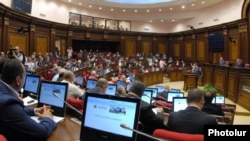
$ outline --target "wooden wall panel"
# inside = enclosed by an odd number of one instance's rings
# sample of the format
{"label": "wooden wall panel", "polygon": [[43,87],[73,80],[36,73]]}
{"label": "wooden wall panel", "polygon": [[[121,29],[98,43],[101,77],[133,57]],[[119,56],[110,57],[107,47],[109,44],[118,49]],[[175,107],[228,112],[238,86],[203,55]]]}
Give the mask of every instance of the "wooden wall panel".
{"label": "wooden wall panel", "polygon": [[186,42],[185,45],[185,59],[188,59],[186,60],[191,59],[192,59],[193,54],[192,53],[192,43],[190,42]]}
{"label": "wooden wall panel", "polygon": [[125,56],[135,56],[136,54],[136,40],[126,40],[124,44],[125,44],[124,47],[125,52]]}
{"label": "wooden wall panel", "polygon": [[35,48],[34,48],[37,53],[41,52],[42,54],[43,55],[48,52],[49,52],[49,48],[48,50],[49,46],[49,38],[45,36],[37,36],[35,39],[36,43],[35,41]]}
{"label": "wooden wall panel", "polygon": [[166,54],[167,52],[168,54],[167,49],[166,43],[160,42],[158,42],[157,45],[157,53],[162,54]]}
{"label": "wooden wall panel", "polygon": [[241,58],[238,56],[240,56],[239,52],[240,48],[239,45],[240,47],[239,42],[239,38],[234,38],[236,42],[234,43],[235,42],[230,42],[229,45],[229,61],[234,62],[235,62],[237,58]]}
{"label": "wooden wall panel", "polygon": [[213,70],[211,68],[205,67],[204,74],[204,84],[209,84],[213,85],[213,78],[212,80],[213,76]]}
{"label": "wooden wall panel", "polygon": [[142,52],[145,52],[143,53],[148,54],[152,53],[152,42],[144,41],[142,43],[142,49],[141,47]]}
{"label": "wooden wall panel", "polygon": [[27,54],[28,42],[28,38],[26,34],[10,33],[9,36],[9,44],[12,44],[12,47],[19,46],[20,50],[24,52],[26,54]]}
{"label": "wooden wall panel", "polygon": [[205,60],[206,56],[206,50],[205,41],[203,40],[198,40],[197,43],[197,60]]}
{"label": "wooden wall panel", "polygon": [[229,73],[228,77],[228,81],[227,84],[228,82],[228,87],[227,96],[228,98],[235,102],[236,100],[236,92],[237,86],[235,86],[236,82],[236,75],[233,73]]}
{"label": "wooden wall panel", "polygon": [[227,77],[224,72],[223,70],[215,70],[214,74],[213,78],[214,76],[214,87],[218,90],[221,95],[223,93],[220,93],[224,91],[225,84],[226,85],[227,84],[226,81],[226,77]]}
{"label": "wooden wall panel", "polygon": [[180,43],[174,43],[173,50],[173,57],[179,58],[180,56],[181,47]]}

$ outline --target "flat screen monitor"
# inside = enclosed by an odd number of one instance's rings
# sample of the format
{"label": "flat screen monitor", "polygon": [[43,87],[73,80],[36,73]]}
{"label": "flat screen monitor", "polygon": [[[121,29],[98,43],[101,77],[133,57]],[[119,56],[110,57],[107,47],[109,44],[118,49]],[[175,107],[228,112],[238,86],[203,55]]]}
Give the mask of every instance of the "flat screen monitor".
{"label": "flat screen monitor", "polygon": [[172,103],[173,102],[173,98],[176,97],[184,97],[184,93],[182,92],[168,92],[167,101],[168,102]]}
{"label": "flat screen monitor", "polygon": [[68,87],[68,83],[57,82],[45,81],[41,81],[41,85],[40,85],[38,103],[38,107],[45,105],[52,106],[50,107],[54,110],[53,115],[59,116],[62,117],[65,115],[65,105],[64,101],[66,101]]}
{"label": "flat screen monitor", "polygon": [[163,92],[165,88],[163,87],[165,86],[154,86],[158,89],[158,93],[159,93]]}
{"label": "flat screen monitor", "polygon": [[151,104],[153,91],[151,90],[144,90],[144,92],[141,98],[141,100],[149,104]]}
{"label": "flat screen monitor", "polygon": [[106,89],[105,94],[109,95],[113,95],[113,97],[116,93],[117,87],[117,85],[113,84],[108,84],[107,88]]}
{"label": "flat screen monitor", "polygon": [[124,81],[120,80],[117,80],[116,83],[117,86],[125,86],[125,85]]}
{"label": "flat screen monitor", "polygon": [[187,102],[187,98],[185,97],[174,97],[173,100],[173,110],[174,112],[178,112],[178,111],[186,109],[187,105],[188,107]]}
{"label": "flat screen monitor", "polygon": [[86,97],[84,101],[84,107],[83,112],[81,129],[80,136],[80,141],[104,141],[102,140],[109,141],[136,141],[136,133],[130,130],[122,128],[120,124],[125,124],[129,127],[133,129],[137,129],[137,126],[140,108],[140,99],[136,99],[121,97],[107,95],[103,95],[90,93],[86,93]]}
{"label": "flat screen monitor", "polygon": [[76,84],[80,86],[84,85],[83,84],[83,76],[76,76]]}
{"label": "flat screen monitor", "polygon": [[98,80],[92,79],[88,79],[87,82],[86,89],[91,89],[96,87],[97,81]]}
{"label": "flat screen monitor", "polygon": [[126,91],[128,92],[130,88],[132,85],[133,84],[128,83],[126,86]]}
{"label": "flat screen monitor", "polygon": [[147,88],[144,90],[152,90],[153,91],[152,98],[156,98],[158,93],[158,89],[156,88]]}
{"label": "flat screen monitor", "polygon": [[24,89],[24,93],[32,94],[37,95],[40,83],[40,76],[32,75],[30,74],[26,74],[26,76],[23,88]]}
{"label": "flat screen monitor", "polygon": [[217,104],[224,104],[225,102],[225,96],[221,95],[217,95],[213,98],[212,103]]}
{"label": "flat screen monitor", "polygon": [[181,92],[181,90],[179,89],[170,88],[172,89],[169,91],[174,92]]}

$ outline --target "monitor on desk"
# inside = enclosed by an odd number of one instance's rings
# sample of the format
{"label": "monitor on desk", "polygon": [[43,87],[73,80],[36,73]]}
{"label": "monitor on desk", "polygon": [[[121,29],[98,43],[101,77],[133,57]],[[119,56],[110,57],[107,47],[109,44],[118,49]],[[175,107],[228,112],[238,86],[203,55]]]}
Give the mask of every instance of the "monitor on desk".
{"label": "monitor on desk", "polygon": [[116,93],[117,87],[117,85],[113,84],[108,84],[107,88],[106,89],[105,94],[109,95],[113,95],[113,97]]}
{"label": "monitor on desk", "polygon": [[80,141],[104,141],[102,140],[109,141],[136,141],[136,134],[132,131],[121,127],[121,124],[125,124],[133,129],[137,129],[138,118],[139,116],[140,99],[136,99],[120,97],[107,95],[103,95],[90,93],[86,93],[86,97],[84,103],[84,107],[83,112],[81,129],[80,136]]}
{"label": "monitor on desk", "polygon": [[132,85],[133,84],[129,83],[126,85],[126,91],[128,92],[130,88]]}
{"label": "monitor on desk", "polygon": [[223,95],[217,95],[213,98],[212,103],[217,104],[225,104],[225,96]]}
{"label": "monitor on desk", "polygon": [[57,82],[45,81],[41,81],[40,90],[39,88],[38,103],[38,107],[45,105],[51,106],[51,109],[53,109],[53,115],[61,117],[63,117],[65,116],[66,106],[64,102],[64,100],[65,102],[67,97],[68,83]]}
{"label": "monitor on desk", "polygon": [[165,90],[164,86],[154,86],[158,89],[158,93],[160,93],[164,91]]}
{"label": "monitor on desk", "polygon": [[185,97],[174,97],[173,100],[173,110],[174,112],[178,112],[179,110],[183,110],[188,106],[187,102],[187,98]]}
{"label": "monitor on desk", "polygon": [[153,92],[152,90],[144,90],[144,92],[141,98],[141,100],[149,104],[151,104],[152,100],[152,96]]}
{"label": "monitor on desk", "polygon": [[156,98],[158,93],[158,89],[156,88],[145,88],[145,90],[152,90],[153,91],[152,98]]}
{"label": "monitor on desk", "polygon": [[125,86],[125,82],[121,80],[117,80],[116,83],[117,86]]}
{"label": "monitor on desk", "polygon": [[171,88],[171,90],[169,91],[174,92],[181,92],[181,90],[179,89]]}
{"label": "monitor on desk", "polygon": [[184,93],[182,92],[168,92],[167,101],[167,102],[172,103],[173,102],[173,98],[176,97],[183,97],[184,95]]}
{"label": "monitor on desk", "polygon": [[83,76],[76,76],[76,84],[80,86],[81,88],[83,84]]}
{"label": "monitor on desk", "polygon": [[88,78],[86,87],[87,91],[88,89],[92,89],[96,87],[97,81],[96,79],[89,79]]}
{"label": "monitor on desk", "polygon": [[26,76],[23,88],[24,90],[24,94],[27,95],[25,94],[30,95],[37,96],[40,83],[40,76],[28,74],[26,74]]}

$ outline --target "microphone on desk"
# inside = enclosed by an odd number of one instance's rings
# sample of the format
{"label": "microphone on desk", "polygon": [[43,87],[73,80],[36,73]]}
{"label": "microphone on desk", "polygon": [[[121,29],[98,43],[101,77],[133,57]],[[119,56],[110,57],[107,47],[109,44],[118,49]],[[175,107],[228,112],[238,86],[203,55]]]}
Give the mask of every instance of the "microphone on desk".
{"label": "microphone on desk", "polygon": [[152,139],[156,141],[166,141],[168,140],[161,139],[150,135],[142,132],[135,129],[130,128],[130,127],[125,124],[121,123],[120,126],[125,129],[132,131],[138,134],[146,137]]}
{"label": "microphone on desk", "polygon": [[62,101],[69,107],[81,115],[82,115],[82,112],[78,110],[72,106],[66,101],[61,98],[57,93],[53,92],[53,95]]}

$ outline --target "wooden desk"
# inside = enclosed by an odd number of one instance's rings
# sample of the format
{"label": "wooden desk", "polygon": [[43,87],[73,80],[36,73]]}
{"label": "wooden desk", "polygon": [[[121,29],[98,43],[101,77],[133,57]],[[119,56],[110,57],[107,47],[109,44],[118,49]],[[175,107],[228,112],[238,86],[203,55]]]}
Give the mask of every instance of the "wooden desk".
{"label": "wooden desk", "polygon": [[80,137],[81,125],[78,124],[74,122],[70,119],[72,117],[68,115],[67,115],[64,121],[60,122],[54,130],[47,140],[48,141],[80,141]]}
{"label": "wooden desk", "polygon": [[196,78],[196,74],[194,73],[184,73],[184,89],[183,87],[184,91],[185,91],[195,88],[196,88],[197,84],[195,83],[197,83]]}

